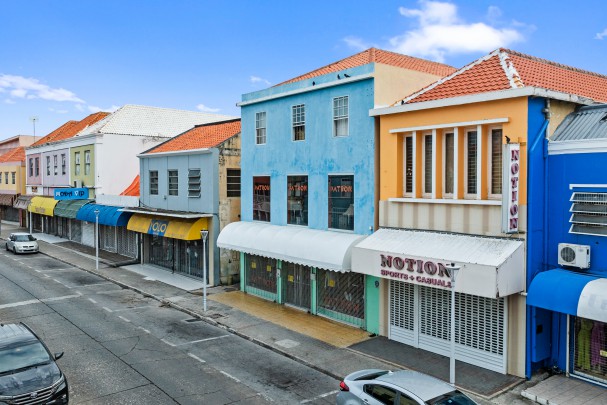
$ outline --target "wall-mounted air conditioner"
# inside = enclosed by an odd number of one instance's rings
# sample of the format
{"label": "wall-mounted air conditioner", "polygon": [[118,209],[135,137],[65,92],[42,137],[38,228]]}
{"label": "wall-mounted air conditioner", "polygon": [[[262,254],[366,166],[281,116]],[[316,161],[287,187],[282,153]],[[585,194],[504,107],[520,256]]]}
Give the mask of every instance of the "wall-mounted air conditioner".
{"label": "wall-mounted air conditioner", "polygon": [[583,269],[588,269],[590,266],[590,245],[583,245],[564,243],[558,243],[558,263],[559,265],[575,267]]}

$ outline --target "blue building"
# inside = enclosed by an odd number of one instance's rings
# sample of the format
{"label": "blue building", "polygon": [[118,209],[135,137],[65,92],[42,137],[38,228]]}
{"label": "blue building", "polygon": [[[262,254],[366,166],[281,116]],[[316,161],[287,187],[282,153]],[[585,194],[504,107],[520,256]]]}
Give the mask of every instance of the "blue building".
{"label": "blue building", "polygon": [[368,110],[392,103],[401,95],[421,88],[454,71],[448,66],[373,48],[263,90],[244,94],[240,103],[242,120],[242,197],[241,222],[228,225],[220,234],[218,245],[223,248],[241,252],[241,289],[264,298],[362,327],[365,323],[365,275],[351,273],[350,249],[360,239],[373,232],[377,225],[377,146],[378,128]]}
{"label": "blue building", "polygon": [[583,107],[567,116],[548,143],[547,180],[544,191],[547,203],[543,221],[545,229],[544,238],[537,241],[536,245],[545,271],[535,274],[529,287],[527,303],[530,308],[528,346],[532,370],[541,366],[556,368],[570,375],[607,385],[607,226],[607,112],[607,105]]}

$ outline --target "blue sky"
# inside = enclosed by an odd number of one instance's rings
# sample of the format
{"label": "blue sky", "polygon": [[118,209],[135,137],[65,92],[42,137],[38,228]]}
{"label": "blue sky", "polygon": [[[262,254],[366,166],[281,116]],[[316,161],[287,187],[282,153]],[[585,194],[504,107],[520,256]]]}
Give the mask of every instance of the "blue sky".
{"label": "blue sky", "polygon": [[78,120],[97,110],[111,111],[127,103],[239,115],[238,102],[242,94],[262,89],[351,55],[372,46],[438,61],[460,67],[498,47],[505,47],[546,59],[607,75],[607,1],[523,0],[499,1],[470,0],[422,1],[290,1],[132,0],[56,0],[52,1],[0,0],[0,140],[20,134],[32,135],[34,129],[30,117],[37,117],[36,136],[44,136],[69,120]]}

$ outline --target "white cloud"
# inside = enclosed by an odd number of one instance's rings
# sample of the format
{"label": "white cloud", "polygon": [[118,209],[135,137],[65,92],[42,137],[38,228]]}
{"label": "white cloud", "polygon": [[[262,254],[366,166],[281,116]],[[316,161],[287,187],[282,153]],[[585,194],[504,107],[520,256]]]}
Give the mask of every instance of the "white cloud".
{"label": "white cloud", "polygon": [[38,79],[12,75],[0,74],[0,88],[10,93],[12,97],[32,99],[41,99],[50,101],[69,102],[76,102],[83,103],[84,101],[79,98],[71,91],[61,88],[52,88],[49,86],[41,83]]}
{"label": "white cloud", "polygon": [[199,104],[195,107],[200,111],[202,112],[215,113],[220,111],[220,109],[218,108],[213,108],[206,106],[203,104]]}
{"label": "white cloud", "polygon": [[[498,21],[502,16],[502,12],[498,7],[492,6],[487,9],[486,18],[490,23],[480,22],[467,22],[458,15],[458,10],[455,4],[441,1],[419,0],[417,9],[401,7],[398,12],[406,18],[415,20],[416,26],[411,30],[389,39],[389,48],[396,52],[444,62],[448,55],[488,52],[500,47],[505,47],[524,40],[524,35],[515,28],[521,26],[512,22],[506,27],[498,27]],[[343,40],[351,47],[360,50],[370,47],[365,41],[355,37],[348,37]]]}
{"label": "white cloud", "polygon": [[606,29],[600,33],[597,33],[595,37],[595,39],[597,39],[601,40],[606,37],[607,37],[607,29]]}
{"label": "white cloud", "polygon": [[54,112],[60,114],[65,114],[69,112],[69,110],[62,109],[60,110],[53,108],[49,108],[49,111]]}
{"label": "white cloud", "polygon": [[360,38],[353,36],[348,36],[343,39],[346,44],[351,48],[359,51],[363,51],[375,46],[375,45],[369,43]]}
{"label": "white cloud", "polygon": [[97,106],[87,105],[86,107],[91,113],[102,112],[100,111],[107,112],[113,112],[119,109],[120,107],[121,106],[112,105],[111,107],[105,108],[101,108]]}
{"label": "white cloud", "polygon": [[250,76],[250,82],[254,84],[261,83],[262,83],[269,86],[270,84],[271,86],[271,82],[266,79],[256,76]]}
{"label": "white cloud", "polygon": [[4,103],[9,104],[15,104],[16,102],[14,100],[10,99],[6,99],[5,98]]}

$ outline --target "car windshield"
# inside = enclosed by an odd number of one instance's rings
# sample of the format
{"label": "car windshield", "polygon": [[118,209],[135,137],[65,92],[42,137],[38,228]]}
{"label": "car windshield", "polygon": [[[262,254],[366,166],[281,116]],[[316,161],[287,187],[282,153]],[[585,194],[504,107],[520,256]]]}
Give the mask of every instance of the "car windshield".
{"label": "car windshield", "polygon": [[48,353],[40,342],[32,342],[27,344],[18,346],[8,346],[0,349],[0,374],[2,374],[14,370],[25,368],[37,365],[47,363],[51,360]]}
{"label": "car windshield", "polygon": [[442,395],[427,402],[430,405],[475,405],[477,404],[468,397],[462,393],[458,391],[454,391],[449,393]]}
{"label": "car windshield", "polygon": [[31,235],[15,235],[15,241],[20,242],[24,242],[33,241],[36,239]]}

